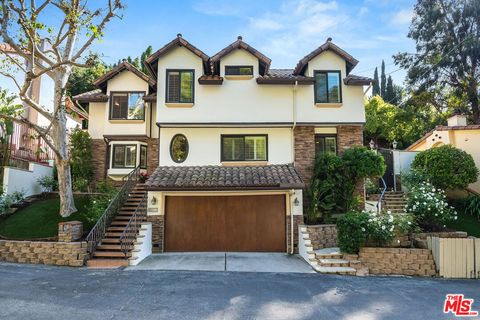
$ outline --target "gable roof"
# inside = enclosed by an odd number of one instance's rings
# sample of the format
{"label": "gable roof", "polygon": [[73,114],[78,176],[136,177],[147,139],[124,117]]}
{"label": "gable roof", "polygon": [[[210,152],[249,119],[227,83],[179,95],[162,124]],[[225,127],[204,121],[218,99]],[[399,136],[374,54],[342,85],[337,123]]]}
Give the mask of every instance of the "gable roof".
{"label": "gable roof", "polygon": [[133,73],[140,78],[145,81],[151,86],[154,86],[157,82],[139,70],[134,66],[125,60],[121,63],[114,68],[97,79],[93,83],[94,85],[101,88],[106,86],[107,81],[111,79],[123,71],[127,70]]}
{"label": "gable roof", "polygon": [[271,59],[266,56],[245,42],[244,42],[242,37],[238,36],[236,41],[232,43],[211,57],[211,62],[214,66],[218,62],[224,57],[236,49],[243,49],[245,50],[260,60],[260,63],[262,63],[264,68],[263,74],[267,74],[271,63]]}
{"label": "gable roof", "polygon": [[251,166],[159,166],[146,182],[147,189],[152,190],[214,190],[257,189],[281,189],[304,188],[304,182],[292,164],[283,164],[279,165]]}
{"label": "gable roof", "polygon": [[347,85],[355,85],[353,86],[359,85],[357,86],[369,85],[373,83],[373,79],[368,77],[349,74],[348,76],[343,79],[344,84]]}
{"label": "gable roof", "polygon": [[148,57],[145,59],[145,64],[152,75],[157,76],[155,71],[157,67],[157,63],[161,56],[165,55],[172,50],[179,47],[183,47],[187,49],[202,59],[207,70],[208,65],[209,56],[186,40],[182,36],[182,34],[177,34],[177,37]]}
{"label": "gable roof", "polygon": [[107,95],[103,93],[101,89],[97,89],[79,94],[72,97],[72,99],[81,103],[90,102],[106,102],[108,101],[108,97]]}
{"label": "gable roof", "polygon": [[262,76],[259,76],[256,80],[258,84],[294,84],[296,83],[300,85],[305,85],[314,84],[314,77],[307,77],[299,75],[293,75],[293,69],[269,69],[268,73]]}
{"label": "gable roof", "polygon": [[305,68],[311,60],[323,52],[328,51],[332,51],[346,60],[347,66],[347,74],[349,74],[352,69],[358,64],[358,61],[345,51],[333,43],[329,37],[326,42],[316,49],[314,50],[299,61],[293,72],[295,75],[299,75],[303,73]]}

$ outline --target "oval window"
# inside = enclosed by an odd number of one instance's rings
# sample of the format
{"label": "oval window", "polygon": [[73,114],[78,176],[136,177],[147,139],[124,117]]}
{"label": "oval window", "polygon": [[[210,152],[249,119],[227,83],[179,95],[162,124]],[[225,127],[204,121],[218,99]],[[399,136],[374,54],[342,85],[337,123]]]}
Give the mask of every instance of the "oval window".
{"label": "oval window", "polygon": [[188,155],[189,147],[187,138],[182,134],[177,134],[172,138],[170,146],[170,155],[173,161],[177,163],[181,163],[185,161]]}

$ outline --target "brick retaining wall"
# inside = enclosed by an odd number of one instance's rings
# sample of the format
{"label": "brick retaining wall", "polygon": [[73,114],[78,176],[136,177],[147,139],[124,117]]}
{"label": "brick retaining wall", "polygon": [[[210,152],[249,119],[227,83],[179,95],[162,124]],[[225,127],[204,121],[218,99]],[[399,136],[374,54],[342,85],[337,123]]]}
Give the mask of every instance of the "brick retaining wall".
{"label": "brick retaining wall", "polygon": [[324,248],[337,247],[337,232],[336,225],[332,224],[326,224],[324,225],[312,225],[306,226],[313,246],[313,249],[316,250]]}
{"label": "brick retaining wall", "polygon": [[369,268],[369,273],[372,274],[398,275],[421,276],[433,276],[436,274],[434,261],[431,251],[427,249],[388,248],[379,248],[365,247],[360,249],[359,258],[363,266]]}
{"label": "brick retaining wall", "polygon": [[0,240],[0,261],[19,263],[44,264],[52,265],[73,266],[83,266],[87,255],[87,242],[51,242],[29,241]]}

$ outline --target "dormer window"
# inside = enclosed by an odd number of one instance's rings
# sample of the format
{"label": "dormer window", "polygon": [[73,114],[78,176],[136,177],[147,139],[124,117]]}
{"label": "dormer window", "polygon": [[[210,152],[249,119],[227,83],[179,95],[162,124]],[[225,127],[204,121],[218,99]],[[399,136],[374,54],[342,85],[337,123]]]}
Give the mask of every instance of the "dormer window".
{"label": "dormer window", "polygon": [[144,104],[143,99],[145,92],[110,92],[110,120],[144,120],[145,118]]}
{"label": "dormer window", "polygon": [[225,75],[228,76],[253,76],[253,66],[225,66]]}
{"label": "dormer window", "polygon": [[194,103],[194,70],[167,70],[166,91],[166,103]]}
{"label": "dormer window", "polygon": [[314,89],[315,91],[315,103],[342,103],[341,90],[341,85],[340,78],[341,80],[341,75],[340,71],[314,71],[315,83]]}

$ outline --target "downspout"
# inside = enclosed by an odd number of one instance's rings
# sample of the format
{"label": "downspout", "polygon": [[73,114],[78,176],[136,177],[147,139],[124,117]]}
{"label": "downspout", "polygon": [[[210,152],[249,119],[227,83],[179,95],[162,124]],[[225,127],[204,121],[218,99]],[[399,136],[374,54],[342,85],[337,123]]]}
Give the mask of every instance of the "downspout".
{"label": "downspout", "polygon": [[[291,132],[292,154],[292,162],[295,166],[295,138],[294,131],[296,127],[296,114],[297,110],[296,105],[296,91],[297,93],[298,80],[295,80],[295,83],[293,87],[292,102],[292,117],[293,123]],[[293,211],[293,207],[292,196],[296,193],[293,188],[290,192],[290,227],[290,231],[291,245],[290,254],[294,254],[294,226]]]}

